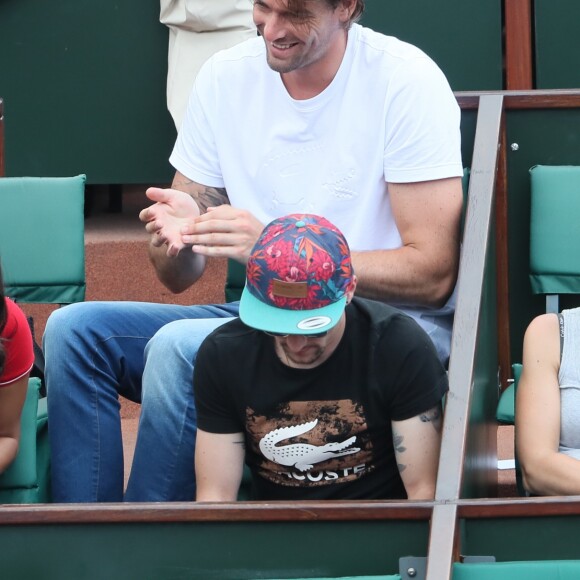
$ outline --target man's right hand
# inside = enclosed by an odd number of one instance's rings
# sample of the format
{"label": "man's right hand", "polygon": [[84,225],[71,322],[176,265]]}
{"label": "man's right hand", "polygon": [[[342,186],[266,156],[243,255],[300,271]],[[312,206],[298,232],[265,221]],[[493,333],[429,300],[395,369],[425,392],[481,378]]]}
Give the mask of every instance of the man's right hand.
{"label": "man's right hand", "polygon": [[163,189],[155,187],[149,187],[146,192],[147,197],[156,203],[141,211],[138,218],[145,223],[145,230],[151,234],[151,244],[157,248],[167,244],[167,256],[174,257],[186,246],[182,240],[182,229],[200,215],[199,207],[193,198],[187,193],[174,189]]}

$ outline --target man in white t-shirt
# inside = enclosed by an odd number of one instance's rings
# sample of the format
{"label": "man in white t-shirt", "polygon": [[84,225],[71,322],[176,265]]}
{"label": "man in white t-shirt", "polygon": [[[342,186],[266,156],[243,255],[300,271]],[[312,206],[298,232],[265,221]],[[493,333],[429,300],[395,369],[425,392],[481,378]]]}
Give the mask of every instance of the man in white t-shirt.
{"label": "man in white t-shirt", "polygon": [[[228,257],[244,264],[265,223],[288,213],[305,212],[326,216],[343,231],[351,247],[353,263],[358,275],[357,295],[396,305],[415,318],[430,336],[443,363],[448,359],[459,252],[459,226],[462,202],[459,109],[444,75],[420,49],[355,24],[364,7],[364,0],[255,0],[253,16],[260,36],[210,57],[198,74],[171,161],[177,171],[171,189],[150,188],[146,194],[155,203],[140,214],[151,236],[150,255],[160,280],[173,292],[184,292],[202,275],[207,257]],[[45,337],[47,380],[52,386],[51,434],[53,490],[58,489],[56,501],[117,501],[123,497],[117,393],[142,403],[139,432],[125,501],[192,500],[195,490],[193,465],[196,425],[191,379],[196,354],[203,337],[238,313],[238,303],[186,307],[129,303],[87,303],[61,309],[50,317]],[[82,428],[69,420],[72,415],[84,422]],[[71,467],[70,456],[79,458]]]}

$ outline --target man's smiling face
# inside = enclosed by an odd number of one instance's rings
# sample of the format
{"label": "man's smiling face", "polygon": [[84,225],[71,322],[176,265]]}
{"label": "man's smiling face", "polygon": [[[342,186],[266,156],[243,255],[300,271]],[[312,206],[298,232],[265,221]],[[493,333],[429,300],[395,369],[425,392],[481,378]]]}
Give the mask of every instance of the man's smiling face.
{"label": "man's smiling face", "polygon": [[332,53],[338,44],[343,41],[346,33],[345,24],[340,17],[341,7],[333,9],[323,0],[307,2],[308,9],[299,15],[288,10],[288,0],[255,0],[253,13],[254,21],[266,45],[268,65],[275,71],[283,74],[306,68],[316,64],[322,64],[327,56]]}

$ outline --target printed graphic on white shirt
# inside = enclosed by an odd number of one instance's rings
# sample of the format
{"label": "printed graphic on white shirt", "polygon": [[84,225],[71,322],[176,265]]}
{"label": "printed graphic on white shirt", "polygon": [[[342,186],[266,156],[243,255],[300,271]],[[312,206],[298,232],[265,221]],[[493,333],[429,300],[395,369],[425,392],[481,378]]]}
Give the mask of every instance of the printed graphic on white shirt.
{"label": "printed graphic on white shirt", "polygon": [[289,402],[278,409],[275,417],[258,416],[252,409],[247,409],[247,423],[254,450],[263,459],[260,465],[261,476],[277,485],[294,486],[316,486],[353,481],[372,469],[372,448],[362,407],[349,400],[334,401]]}

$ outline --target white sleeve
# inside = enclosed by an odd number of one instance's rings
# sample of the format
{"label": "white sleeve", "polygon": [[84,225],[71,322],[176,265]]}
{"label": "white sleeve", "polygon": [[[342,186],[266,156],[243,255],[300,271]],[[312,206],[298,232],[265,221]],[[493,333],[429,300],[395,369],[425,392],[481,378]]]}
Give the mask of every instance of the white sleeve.
{"label": "white sleeve", "polygon": [[175,169],[193,181],[210,187],[224,187],[215,139],[215,99],[211,98],[214,90],[213,60],[211,57],[202,67],[198,74],[189,98],[187,109],[173,150],[169,160]]}
{"label": "white sleeve", "polygon": [[423,56],[407,60],[394,74],[388,90],[385,120],[386,124],[384,159],[384,174],[387,182],[406,183],[462,176],[460,120],[460,109],[444,74],[430,58]]}

